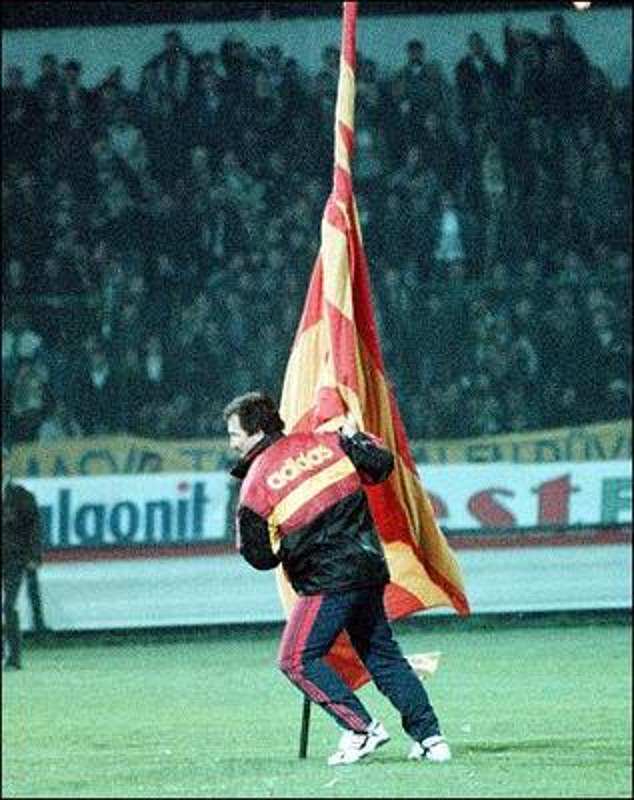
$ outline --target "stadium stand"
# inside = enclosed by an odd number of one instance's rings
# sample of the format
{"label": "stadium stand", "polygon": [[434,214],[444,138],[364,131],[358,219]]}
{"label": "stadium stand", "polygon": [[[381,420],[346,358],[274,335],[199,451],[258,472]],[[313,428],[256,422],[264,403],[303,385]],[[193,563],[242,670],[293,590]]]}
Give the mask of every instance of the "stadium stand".
{"label": "stadium stand", "polygon": [[[199,437],[223,435],[220,411],[227,399],[255,385],[278,390],[319,241],[320,217],[330,184],[333,109],[338,65],[337,49],[325,46],[321,70],[311,74],[277,45],[258,50],[243,39],[228,36],[218,51],[192,52],[176,30],[144,68],[137,90],[127,89],[116,66],[99,86],[84,86],[81,62],[44,55],[38,79],[26,86],[19,63],[7,66],[2,105],[3,294],[2,355],[3,426],[13,442],[124,432],[154,437]],[[564,30],[559,37],[505,27],[503,60],[497,62],[476,30],[451,75],[426,55],[425,42],[413,38],[404,49],[402,66],[388,74],[360,54],[357,93],[355,183],[386,363],[412,438],[452,438],[625,418],[631,415],[631,84],[617,89]]]}

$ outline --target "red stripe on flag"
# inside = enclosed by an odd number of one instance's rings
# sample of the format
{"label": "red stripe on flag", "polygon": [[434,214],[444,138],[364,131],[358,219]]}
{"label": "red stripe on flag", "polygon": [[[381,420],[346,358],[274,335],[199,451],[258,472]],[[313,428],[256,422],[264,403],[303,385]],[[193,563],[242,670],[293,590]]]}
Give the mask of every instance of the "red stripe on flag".
{"label": "red stripe on flag", "polygon": [[355,224],[350,232],[349,241],[351,262],[356,265],[355,272],[354,291],[355,319],[360,336],[371,355],[376,368],[383,374],[385,373],[383,358],[381,353],[376,325],[373,314],[373,307],[369,276],[368,264],[363,249],[356,226]]}
{"label": "red stripe on flag", "polygon": [[353,71],[356,66],[356,32],[357,2],[344,2],[343,7],[342,53],[345,60]]}
{"label": "red stripe on flag", "polygon": [[339,119],[337,122],[339,132],[344,142],[345,147],[350,157],[352,157],[354,149],[354,132],[346,123]]}
{"label": "red stripe on flag", "polygon": [[348,634],[344,632],[338,636],[325,659],[328,664],[343,677],[347,685],[354,690],[365,684],[370,680],[370,676],[360,659],[352,647]]}
{"label": "red stripe on flag", "polygon": [[425,610],[425,606],[420,599],[399,584],[392,582],[386,586],[384,597],[384,603],[387,615],[389,619],[397,619],[415,612]]}
{"label": "red stripe on flag", "polygon": [[427,571],[433,582],[443,590],[451,600],[455,609],[460,615],[465,616],[470,614],[470,607],[465,595],[429,562],[425,558],[424,563]]}
{"label": "red stripe on flag", "polygon": [[[324,215],[326,222],[334,227],[346,236],[348,228],[345,214],[336,202],[335,192],[330,196],[326,204]],[[337,168],[335,174],[341,174],[343,179],[350,181],[349,175],[341,169]]]}
{"label": "red stripe on flag", "polygon": [[323,265],[321,254],[319,254],[314,265],[310,282],[302,315],[295,338],[295,344],[304,331],[321,320],[322,316],[323,274]]}
{"label": "red stripe on flag", "polygon": [[371,506],[373,518],[380,531],[382,541],[386,543],[399,541],[412,547],[414,543],[409,528],[409,520],[400,503],[392,482],[393,477],[380,484],[366,486],[365,489]]}
{"label": "red stripe on flag", "polygon": [[[338,119],[337,126],[340,136],[343,141],[346,150],[348,154],[349,161],[352,162],[354,151],[354,131],[344,122]],[[341,199],[346,199],[352,195],[352,184],[349,173],[344,169],[337,166],[346,178],[342,185],[343,195],[337,194]],[[338,188],[339,184],[335,180],[335,187]]]}
{"label": "red stripe on flag", "polygon": [[[334,195],[337,199],[346,203],[346,206],[348,206],[347,198],[349,198],[352,192],[352,181],[350,173],[337,164],[334,170]],[[341,228],[343,232],[347,229]]]}
{"label": "red stripe on flag", "polygon": [[326,302],[325,306],[331,333],[331,341],[336,342],[337,346],[331,352],[335,368],[335,374],[338,382],[348,387],[358,394],[359,388],[356,359],[356,343],[357,337],[353,321],[349,319],[334,305]]}

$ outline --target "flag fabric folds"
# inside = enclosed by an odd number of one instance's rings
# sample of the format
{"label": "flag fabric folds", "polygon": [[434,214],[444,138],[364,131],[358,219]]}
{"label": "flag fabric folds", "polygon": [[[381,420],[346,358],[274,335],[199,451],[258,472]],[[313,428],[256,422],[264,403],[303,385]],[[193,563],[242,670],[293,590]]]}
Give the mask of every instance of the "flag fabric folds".
{"label": "flag fabric folds", "polygon": [[[353,188],[351,169],[354,144],[354,121],[357,2],[344,2],[339,81],[336,106],[333,186],[322,216],[320,252],[315,262],[302,314],[286,368],[280,410],[287,432],[338,429],[346,412],[352,413],[361,428],[380,437],[395,455],[395,469],[387,482],[366,488],[370,505],[384,548],[392,578],[385,595],[386,613],[391,620],[434,607],[451,606],[460,614],[470,613],[459,565],[434,517],[432,506],[419,478],[393,391],[385,372],[374,316],[367,261],[365,256]],[[369,676],[353,650],[345,633],[341,635],[326,658],[353,689],[369,680]],[[280,567],[276,574],[280,594],[287,616],[295,601],[295,595]]]}

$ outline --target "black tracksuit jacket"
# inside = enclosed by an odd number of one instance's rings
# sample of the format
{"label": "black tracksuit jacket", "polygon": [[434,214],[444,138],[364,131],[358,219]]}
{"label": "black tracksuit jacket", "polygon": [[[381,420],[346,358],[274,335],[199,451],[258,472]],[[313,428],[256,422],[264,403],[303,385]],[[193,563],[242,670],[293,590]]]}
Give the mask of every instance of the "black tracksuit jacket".
{"label": "black tracksuit jacket", "polygon": [[382,546],[373,521],[363,484],[379,483],[388,477],[394,466],[394,456],[374,437],[360,432],[349,438],[336,433],[311,433],[267,436],[231,471],[234,476],[243,479],[236,517],[238,547],[243,557],[257,569],[272,569],[281,563],[294,590],[301,595],[323,594],[374,585],[379,586],[389,583],[389,573]]}

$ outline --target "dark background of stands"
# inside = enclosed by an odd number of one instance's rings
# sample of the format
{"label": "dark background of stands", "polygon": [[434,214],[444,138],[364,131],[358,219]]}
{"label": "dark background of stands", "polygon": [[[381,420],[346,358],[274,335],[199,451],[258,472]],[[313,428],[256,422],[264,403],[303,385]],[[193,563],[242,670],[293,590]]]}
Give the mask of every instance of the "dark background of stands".
{"label": "dark background of stands", "polygon": [[[235,394],[257,386],[278,392],[319,240],[319,223],[332,171],[332,125],[338,66],[337,48],[324,47],[321,71],[311,75],[279,48],[255,49],[246,41],[226,40],[217,52],[190,52],[186,40],[177,46],[184,81],[169,77],[167,50],[157,35],[157,50],[136,87],[127,89],[116,66],[97,87],[82,84],[82,65],[70,59],[30,86],[21,85],[20,64],[5,64],[3,95],[3,428],[14,441],[129,432],[147,436],[181,438],[223,435],[221,408]],[[437,67],[431,40],[417,53],[404,42],[400,66],[387,75],[359,53],[355,184],[385,358],[411,438],[446,438],[485,435],[625,418],[631,416],[631,84],[617,88],[572,40],[552,58],[553,41],[541,31],[504,32],[505,60],[487,60],[479,79],[467,54],[450,70]],[[172,22],[241,17],[340,14],[340,4],[62,3],[3,3],[3,27]],[[364,14],[475,10],[476,4],[371,3]],[[561,10],[563,4],[513,3],[507,9]],[[501,4],[477,4],[477,10],[502,10]]]}
{"label": "dark background of stands", "polygon": [[[341,3],[331,0],[316,2],[250,2],[244,0],[229,2],[140,2],[69,2],[65,0],[17,2],[2,2],[2,25],[7,29],[52,26],[108,25],[158,22],[165,23],[246,19],[256,20],[265,15],[272,19],[325,16],[340,17]],[[570,7],[570,2],[529,2],[521,1],[505,3],[488,1],[474,2],[421,0],[409,2],[385,2],[381,0],[361,3],[360,11],[364,16],[377,15],[498,12],[506,6],[514,11],[566,9]],[[614,0],[603,0],[600,7],[622,7],[630,4]]]}

